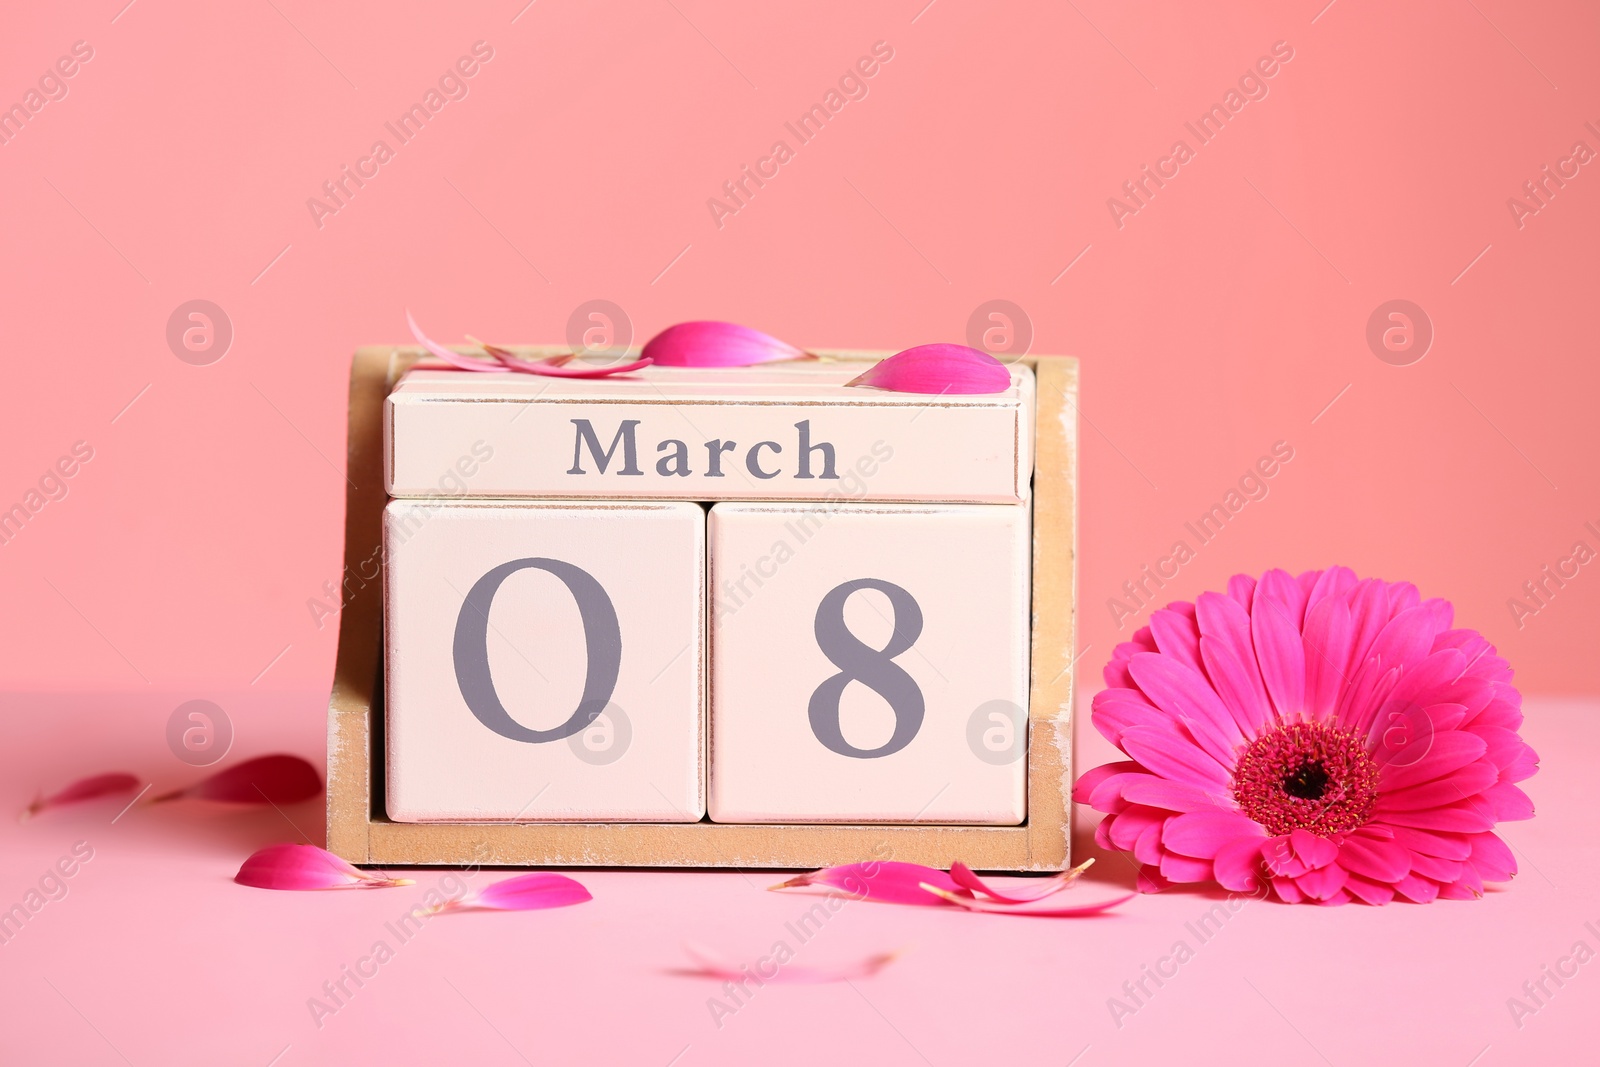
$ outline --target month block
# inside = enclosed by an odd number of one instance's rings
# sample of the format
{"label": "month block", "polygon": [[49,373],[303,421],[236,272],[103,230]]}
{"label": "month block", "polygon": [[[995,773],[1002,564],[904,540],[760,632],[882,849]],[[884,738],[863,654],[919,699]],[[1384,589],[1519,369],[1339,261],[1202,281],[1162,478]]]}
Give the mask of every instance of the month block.
{"label": "month block", "polygon": [[387,486],[392,497],[470,496],[705,500],[830,499],[835,500],[1017,502],[1027,499],[1033,467],[1034,377],[1029,367],[1013,366],[1011,388],[993,395],[929,396],[849,386],[863,366],[801,362],[774,368],[655,368],[597,381],[443,370],[412,370],[388,396],[385,407]]}
{"label": "month block", "polygon": [[667,502],[539,502],[485,500],[452,502],[392,501],[385,510],[387,812],[394,821],[697,821],[704,815],[705,571],[704,510],[696,504]]}
{"label": "month block", "polygon": [[1025,818],[1030,616],[1030,508],[1024,505],[718,503],[708,521],[712,625],[710,816],[715,822],[917,822],[1016,825]]}

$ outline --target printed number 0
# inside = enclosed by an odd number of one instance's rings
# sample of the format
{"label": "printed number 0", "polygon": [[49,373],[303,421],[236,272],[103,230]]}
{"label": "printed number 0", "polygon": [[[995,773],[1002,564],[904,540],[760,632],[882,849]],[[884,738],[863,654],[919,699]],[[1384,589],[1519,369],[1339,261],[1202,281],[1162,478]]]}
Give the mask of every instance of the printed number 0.
{"label": "printed number 0", "polygon": [[[621,654],[620,626],[612,601],[593,575],[572,564],[547,558],[529,558],[508,562],[489,571],[474,584],[460,610],[454,634],[453,655],[458,686],[467,705],[482,724],[508,739],[530,743],[545,743],[569,737],[587,728],[608,706],[617,683]],[[514,720],[503,707],[495,688],[488,663],[487,634],[490,607],[501,584],[514,572],[529,568],[547,571],[565,584],[577,603],[587,643],[587,664],[583,694],[575,711],[564,723],[550,730],[529,729]]]}
{"label": "printed number 0", "polygon": [[[877,579],[865,578],[846,582],[832,589],[820,602],[815,619],[815,635],[819,648],[840,671],[820,684],[810,699],[808,713],[812,732],[825,747],[842,755],[864,759],[883,757],[904,749],[917,735],[925,715],[925,700],[913,678],[892,659],[910,648],[920,635],[924,619],[915,598],[901,586]],[[858,749],[843,738],[840,719],[840,701],[844,690],[851,681],[860,681],[882,697],[895,713],[895,728],[889,740],[876,749]],[[894,631],[883,650],[870,648],[849,631],[843,616],[845,603],[852,594],[861,589],[877,589],[889,598],[893,612]]]}

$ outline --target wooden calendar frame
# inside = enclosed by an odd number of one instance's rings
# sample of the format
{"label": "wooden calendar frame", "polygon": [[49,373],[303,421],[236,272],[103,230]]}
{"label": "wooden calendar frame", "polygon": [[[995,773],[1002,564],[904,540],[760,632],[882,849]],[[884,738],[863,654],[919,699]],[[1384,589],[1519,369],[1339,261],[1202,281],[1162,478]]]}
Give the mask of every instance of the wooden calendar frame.
{"label": "wooden calendar frame", "polygon": [[[866,860],[898,860],[945,868],[958,859],[981,871],[1056,871],[1069,864],[1077,542],[1077,360],[1068,357],[1032,356],[1022,359],[1036,371],[1037,393],[1033,531],[1027,821],[1020,826],[655,823],[399,823],[388,820],[384,807],[381,518],[385,503],[382,430],[384,400],[404,373],[425,355],[416,347],[374,345],[355,352],[350,381],[343,604],[328,722],[327,848],[355,864],[373,866],[577,866],[807,869]],[[872,361],[890,353],[822,350],[817,355],[835,360]],[[525,359],[566,353],[561,345],[515,348]]]}

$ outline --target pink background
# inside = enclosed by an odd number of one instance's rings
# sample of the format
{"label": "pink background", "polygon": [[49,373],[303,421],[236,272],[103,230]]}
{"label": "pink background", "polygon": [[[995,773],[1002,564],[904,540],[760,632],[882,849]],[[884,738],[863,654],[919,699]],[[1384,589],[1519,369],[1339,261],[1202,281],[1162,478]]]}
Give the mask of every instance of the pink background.
{"label": "pink background", "polygon": [[[804,345],[881,347],[966,338],[972,313],[996,298],[1022,308],[1035,350],[1083,359],[1081,590],[1086,679],[1124,637],[1107,605],[1281,439],[1295,457],[1160,593],[1189,598],[1235,571],[1341,563],[1454,599],[1460,620],[1496,641],[1531,693],[1594,693],[1600,581],[1589,564],[1519,626],[1506,602],[1600,523],[1592,306],[1599,178],[1589,163],[1520,226],[1507,201],[1583,141],[1600,151],[1599,12],[1576,3],[1107,4],[839,3],[780,7],[681,0],[602,6],[516,1],[411,8],[289,0],[223,5],[105,2],[8,10],[0,43],[0,106],[19,100],[81,39],[94,54],[0,151],[7,254],[0,275],[10,386],[0,430],[0,510],[19,502],[79,440],[94,455],[0,552],[0,685],[7,699],[6,800],[114,764],[177,783],[193,776],[164,749],[165,716],[183,699],[213,698],[233,714],[239,755],[286,747],[317,759],[335,628],[307,606],[339,579],[346,370],[354,346],[401,339],[408,305],[437,337],[553,342],[585,300],[622,306],[637,341],[682,318],[732,318]],[[9,832],[0,901],[11,901],[80,833],[106,843],[68,897],[0,953],[0,984],[22,1027],[7,1030],[8,1059],[117,1062],[96,1027],[134,1062],[267,1062],[287,1042],[302,1062],[467,1050],[489,1062],[518,1062],[483,1024],[492,1018],[529,1060],[578,1045],[665,1064],[685,1042],[709,1060],[837,1051],[836,1019],[891,1063],[1046,1050],[1064,1063],[1106,1025],[1102,1000],[1201,905],[1196,897],[1163,898],[1128,919],[1050,929],[856,907],[829,959],[919,940],[925,948],[882,976],[869,1004],[845,987],[777,992],[740,1036],[702,1045],[704,987],[667,976],[682,932],[753,956],[797,904],[752,892],[739,875],[592,875],[597,904],[545,917],[467,917],[395,965],[413,973],[315,1033],[302,1000],[359,946],[329,936],[402,909],[387,898],[244,897],[224,880],[249,848],[291,835],[276,814],[109,820],[115,806]],[[1545,816],[1508,835],[1545,872],[1482,905],[1310,913],[1250,905],[1258,936],[1213,957],[1283,986],[1271,1013],[1246,990],[1196,977],[1150,1010],[1170,1037],[1212,1029],[1243,1049],[1296,1045],[1292,1019],[1334,1063],[1429,1050],[1465,1063],[1487,1042],[1511,1062],[1577,1037],[1586,977],[1520,1033],[1465,1030],[1479,1016],[1505,1031],[1503,999],[1582,935],[1579,887],[1597,872],[1592,825],[1592,704],[1542,703],[1527,732],[1548,768],[1531,786]],[[720,228],[706,202],[756,160],[878,40],[894,51],[854,100]],[[306,205],[427,90],[480,39],[494,58],[336,214],[315,221]],[[235,337],[221,360],[201,367],[178,360],[165,339],[173,310],[197,298],[224,308]],[[1435,336],[1420,362],[1390,366],[1367,346],[1368,317],[1393,298],[1421,305]],[[1294,54],[1208,145],[1186,129],[1281,40]],[[1182,137],[1196,155],[1120,228],[1106,202]],[[1053,1031],[1011,1020],[1019,1008],[1056,1015]],[[319,840],[317,803],[289,814]],[[650,1026],[618,1025],[644,1001]]]}

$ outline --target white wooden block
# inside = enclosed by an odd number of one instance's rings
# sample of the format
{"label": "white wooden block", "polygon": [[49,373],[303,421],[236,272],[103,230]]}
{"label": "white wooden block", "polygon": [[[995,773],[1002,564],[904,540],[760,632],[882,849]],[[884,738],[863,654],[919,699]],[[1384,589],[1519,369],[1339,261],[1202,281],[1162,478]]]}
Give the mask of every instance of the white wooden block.
{"label": "white wooden block", "polygon": [[698,821],[704,814],[704,510],[693,503],[603,502],[543,503],[485,500],[442,503],[392,501],[385,510],[387,812],[395,821]]}
{"label": "white wooden block", "polygon": [[720,503],[711,509],[708,525],[712,623],[710,816],[716,822],[920,822],[1016,825],[1025,818],[1030,601],[1030,511],[1026,505],[800,504]]}
{"label": "white wooden block", "polygon": [[391,392],[385,404],[386,468],[389,493],[397,497],[483,496],[712,500],[815,499],[1016,502],[1027,498],[1032,475],[1034,376],[1027,366],[1013,366],[1011,388],[993,395],[928,396],[846,386],[863,366],[799,363],[776,366],[723,369],[647,368],[630,376],[588,380],[442,370],[413,370]]}

